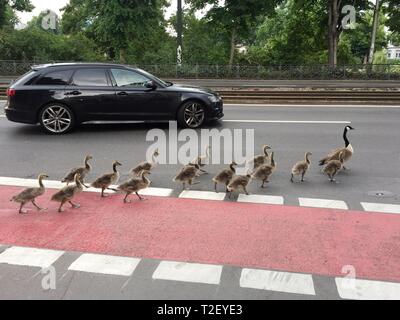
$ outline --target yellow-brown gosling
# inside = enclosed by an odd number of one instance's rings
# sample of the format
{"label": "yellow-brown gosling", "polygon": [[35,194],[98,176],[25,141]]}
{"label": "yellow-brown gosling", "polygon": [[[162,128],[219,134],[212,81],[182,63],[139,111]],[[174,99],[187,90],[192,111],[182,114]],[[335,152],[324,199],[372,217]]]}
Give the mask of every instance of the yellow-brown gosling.
{"label": "yellow-brown gosling", "polygon": [[262,165],[267,164],[268,164],[269,155],[267,151],[267,150],[271,150],[271,147],[267,145],[265,145],[264,144],[263,149],[264,154],[262,155],[255,156],[255,157],[253,160],[253,168],[256,169]]}
{"label": "yellow-brown gosling", "polygon": [[[343,138],[345,142],[345,147],[343,148],[339,148],[330,152],[326,157],[321,160],[320,161],[319,165],[322,166],[326,165],[329,161],[334,160],[339,160],[339,156],[342,151],[343,153],[343,163],[348,162],[352,157],[354,153],[354,149],[352,145],[350,143],[347,137],[348,131],[351,130],[355,130],[354,128],[350,126],[346,126],[344,130]],[[346,170],[346,166],[345,168],[343,164],[343,169]]]}
{"label": "yellow-brown gosling", "polygon": [[234,162],[232,162],[229,169],[227,169],[223,170],[219,173],[212,179],[215,184],[215,192],[218,193],[217,186],[218,183],[223,184],[226,186],[226,192],[228,192],[228,186],[233,177],[236,172],[235,166],[237,166],[238,165]]}
{"label": "yellow-brown gosling", "polygon": [[17,202],[15,203],[20,203],[20,207],[19,212],[21,214],[25,214],[29,211],[23,209],[23,208],[27,203],[31,202],[36,208],[39,211],[45,210],[45,209],[38,206],[35,201],[38,197],[43,195],[45,192],[45,187],[42,180],[48,178],[48,175],[44,174],[40,174],[38,177],[39,187],[32,188],[28,188],[24,190],[17,195],[13,197],[10,201]]}
{"label": "yellow-brown gosling", "polygon": [[89,155],[87,155],[84,160],[84,166],[71,169],[71,170],[62,181],[62,183],[67,183],[68,186],[70,182],[71,183],[74,182],[74,178],[76,174],[79,174],[81,178],[81,183],[87,188],[89,187],[84,184],[84,178],[89,174],[92,168],[90,164],[89,165],[89,161],[93,159],[93,157]]}
{"label": "yellow-brown gosling", "polygon": [[140,175],[142,171],[150,171],[154,169],[157,165],[158,164],[157,159],[157,158],[159,155],[159,151],[160,150],[156,149],[153,154],[152,157],[152,162],[149,162],[145,161],[139,164],[134,168],[131,170],[131,174],[135,176],[139,176]]}
{"label": "yellow-brown gosling", "polygon": [[305,155],[305,157],[304,161],[297,162],[292,169],[291,180],[292,184],[294,181],[294,176],[301,175],[301,182],[304,182],[304,177],[307,172],[309,169],[311,163],[309,158],[313,155],[312,154],[311,152],[307,152]]}
{"label": "yellow-brown gosling", "polygon": [[208,172],[202,169],[206,164],[208,161],[210,157],[211,146],[210,148],[209,144],[206,148],[206,152],[205,155],[201,155],[199,156],[190,163],[190,165],[194,165],[196,164],[201,168],[199,169],[201,173],[208,174]]}
{"label": "yellow-brown gosling", "polygon": [[124,199],[124,203],[128,203],[132,202],[127,200],[129,196],[130,195],[134,193],[135,193],[140,200],[145,200],[144,198],[140,196],[138,192],[141,190],[148,188],[150,186],[151,182],[146,176],[151,174],[151,172],[147,170],[143,170],[140,175],[140,178],[133,178],[126,182],[118,186],[118,190],[122,191],[126,193],[126,195]]}
{"label": "yellow-brown gosling", "polygon": [[268,183],[269,178],[276,169],[276,164],[274,158],[274,152],[272,152],[271,157],[271,164],[269,165],[265,165],[267,164],[262,165],[255,170],[252,175],[252,178],[257,180],[261,180],[262,182],[261,188],[264,188],[265,183]]}
{"label": "yellow-brown gosling", "polygon": [[63,206],[68,202],[71,204],[72,208],[76,209],[81,207],[80,204],[76,204],[72,202],[72,201],[75,196],[83,191],[83,185],[81,182],[81,177],[77,173],[74,178],[74,184],[65,187],[52,196],[51,201],[59,202],[60,206],[58,210],[59,213],[63,212]]}
{"label": "yellow-brown gosling", "polygon": [[105,174],[97,178],[91,185],[94,188],[101,189],[101,197],[103,198],[107,196],[103,193],[106,189],[115,191],[118,191],[110,188],[110,186],[117,183],[119,179],[120,175],[117,169],[117,167],[123,165],[119,162],[114,160],[113,165],[113,171],[114,172]]}
{"label": "yellow-brown gosling", "polygon": [[335,182],[334,178],[339,171],[343,168],[344,158],[345,153],[342,150],[339,155],[339,160],[333,160],[329,161],[323,170],[323,172],[329,176],[331,182]]}
{"label": "yellow-brown gosling", "polygon": [[251,180],[251,175],[249,174],[245,175],[234,176],[228,185],[227,190],[229,193],[229,198],[231,198],[232,193],[240,190],[241,188],[245,193],[246,195],[250,195],[249,194],[247,190],[247,187],[249,184]]}
{"label": "yellow-brown gosling", "polygon": [[200,182],[194,182],[194,179],[199,176],[200,166],[197,164],[189,164],[183,168],[173,180],[175,182],[182,183],[184,191],[186,188],[186,184],[188,184],[191,186],[195,184],[198,184]]}

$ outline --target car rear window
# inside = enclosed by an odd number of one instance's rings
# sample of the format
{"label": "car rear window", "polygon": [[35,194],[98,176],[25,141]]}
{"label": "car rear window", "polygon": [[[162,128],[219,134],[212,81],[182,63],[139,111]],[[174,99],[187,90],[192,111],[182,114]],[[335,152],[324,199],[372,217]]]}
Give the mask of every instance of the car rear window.
{"label": "car rear window", "polygon": [[55,71],[47,73],[36,82],[36,85],[67,85],[72,75],[72,71],[70,70],[64,70],[62,71]]}
{"label": "car rear window", "polygon": [[107,79],[106,70],[97,68],[95,69],[80,69],[76,71],[73,77],[73,84],[79,86],[108,86],[109,84]]}
{"label": "car rear window", "polygon": [[37,71],[33,71],[33,70],[26,73],[13,82],[14,85],[29,85],[33,82],[31,81],[37,78],[34,76],[38,74]]}

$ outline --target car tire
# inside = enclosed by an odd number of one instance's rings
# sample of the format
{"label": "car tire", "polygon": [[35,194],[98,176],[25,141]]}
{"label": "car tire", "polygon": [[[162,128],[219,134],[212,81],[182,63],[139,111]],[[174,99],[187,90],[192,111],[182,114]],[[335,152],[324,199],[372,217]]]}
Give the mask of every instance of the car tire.
{"label": "car tire", "polygon": [[41,111],[39,115],[39,122],[42,128],[45,132],[50,134],[57,135],[65,134],[71,131],[75,126],[75,116],[71,109],[64,104],[56,103],[50,103],[44,107]]}
{"label": "car tire", "polygon": [[201,127],[205,123],[206,117],[206,112],[204,104],[198,101],[188,101],[183,104],[180,108],[177,115],[177,120],[180,127],[187,128],[195,129]]}

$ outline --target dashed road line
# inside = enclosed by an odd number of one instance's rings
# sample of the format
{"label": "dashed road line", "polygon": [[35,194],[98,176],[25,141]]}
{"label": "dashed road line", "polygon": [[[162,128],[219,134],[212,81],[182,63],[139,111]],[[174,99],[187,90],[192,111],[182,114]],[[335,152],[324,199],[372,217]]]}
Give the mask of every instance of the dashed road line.
{"label": "dashed road line", "polygon": [[237,201],[240,202],[249,203],[266,204],[279,205],[283,205],[284,203],[284,198],[280,196],[276,196],[258,195],[248,195],[240,194]]}
{"label": "dashed road line", "polygon": [[211,284],[216,285],[220,284],[221,275],[223,267],[218,265],[197,264],[191,263],[176,262],[162,261],[159,265],[152,277],[154,279],[196,283]]}
{"label": "dashed road line", "polygon": [[346,203],[346,202],[339,200],[317,199],[311,198],[299,198],[299,202],[300,206],[305,207],[322,208],[337,209],[348,210],[349,209]]}
{"label": "dashed road line", "polygon": [[400,283],[396,283],[376,281],[365,280],[344,278],[336,278],[335,280],[339,295],[342,299],[361,300],[400,300]]}
{"label": "dashed road line", "polygon": [[2,253],[0,255],[0,264],[6,264],[22,266],[29,266],[34,267],[47,268],[54,264],[64,253],[64,251],[60,251],[52,250],[29,248],[21,247],[12,247],[7,249]]}
{"label": "dashed road line", "polygon": [[365,211],[372,212],[386,213],[395,214],[400,214],[400,205],[389,204],[375,203],[371,203],[361,202],[361,204]]}
{"label": "dashed road line", "polygon": [[179,198],[186,199],[192,199],[207,200],[222,201],[226,198],[226,193],[219,193],[203,191],[194,191],[184,190],[179,196]]}
{"label": "dashed road line", "polygon": [[240,287],[247,288],[289,293],[308,295],[315,295],[314,283],[313,280],[312,275],[273,271],[265,270],[247,269],[243,269],[240,280]]}
{"label": "dashed road line", "polygon": [[131,276],[142,259],[123,257],[109,256],[105,255],[91,254],[83,254],[75,261],[71,264],[68,270],[84,272],[91,273],[96,273],[112,275],[127,276]]}

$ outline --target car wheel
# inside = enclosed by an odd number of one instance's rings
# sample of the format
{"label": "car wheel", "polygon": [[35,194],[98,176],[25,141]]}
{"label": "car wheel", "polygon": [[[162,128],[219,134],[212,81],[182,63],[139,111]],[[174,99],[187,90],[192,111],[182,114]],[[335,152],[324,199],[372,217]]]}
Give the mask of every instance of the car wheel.
{"label": "car wheel", "polygon": [[188,101],[179,109],[177,119],[180,126],[186,128],[198,128],[202,126],[205,120],[206,116],[204,105],[202,103],[195,101]]}
{"label": "car wheel", "polygon": [[43,108],[40,114],[39,119],[40,123],[42,127],[47,133],[54,134],[64,134],[72,130],[75,124],[75,118],[73,113],[70,108],[62,104],[52,103]]}

